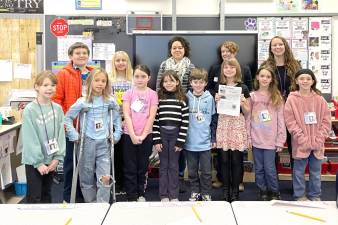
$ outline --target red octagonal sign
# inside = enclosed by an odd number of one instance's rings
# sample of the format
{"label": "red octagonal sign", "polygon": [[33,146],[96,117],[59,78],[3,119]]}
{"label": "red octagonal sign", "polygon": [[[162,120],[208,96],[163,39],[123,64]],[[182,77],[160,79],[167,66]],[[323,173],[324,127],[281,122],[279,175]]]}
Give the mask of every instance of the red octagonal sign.
{"label": "red octagonal sign", "polygon": [[50,29],[51,33],[55,35],[57,37],[59,37],[67,35],[69,31],[69,27],[67,22],[66,20],[61,18],[58,18],[54,20],[53,21],[50,25]]}

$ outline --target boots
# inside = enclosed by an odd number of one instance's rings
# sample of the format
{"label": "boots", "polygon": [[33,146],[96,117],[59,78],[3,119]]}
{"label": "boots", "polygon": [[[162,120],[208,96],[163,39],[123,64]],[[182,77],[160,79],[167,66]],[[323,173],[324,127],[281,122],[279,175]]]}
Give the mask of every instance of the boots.
{"label": "boots", "polygon": [[228,187],[224,187],[224,193],[223,191],[224,195],[224,200],[227,202],[231,202],[230,199],[231,201],[230,194],[230,189]]}

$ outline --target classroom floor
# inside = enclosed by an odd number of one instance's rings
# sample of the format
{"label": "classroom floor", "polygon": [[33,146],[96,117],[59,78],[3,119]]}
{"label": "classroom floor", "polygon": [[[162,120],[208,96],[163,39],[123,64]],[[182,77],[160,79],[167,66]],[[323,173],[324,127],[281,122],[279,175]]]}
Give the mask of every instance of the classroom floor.
{"label": "classroom floor", "polygon": [[[245,191],[240,193],[240,200],[247,201],[257,201],[258,196],[258,192],[257,188],[254,183],[245,183]],[[146,196],[147,201],[159,201],[158,188],[158,180],[159,179],[155,178],[148,179],[148,184],[146,192]],[[336,192],[335,189],[335,182],[322,182],[322,195],[321,199],[324,201],[335,201]],[[291,181],[279,181],[281,196],[282,200],[292,200],[291,185]],[[58,203],[62,202],[63,183],[62,182],[58,184],[54,183],[52,193],[53,198],[53,202]],[[223,200],[222,188],[215,189],[213,188],[211,193],[212,199],[217,201]],[[189,182],[186,181],[185,184],[186,190],[184,193],[180,193],[179,199],[182,201],[188,201],[190,195],[190,191]],[[117,195],[117,201],[126,201],[126,195]]]}

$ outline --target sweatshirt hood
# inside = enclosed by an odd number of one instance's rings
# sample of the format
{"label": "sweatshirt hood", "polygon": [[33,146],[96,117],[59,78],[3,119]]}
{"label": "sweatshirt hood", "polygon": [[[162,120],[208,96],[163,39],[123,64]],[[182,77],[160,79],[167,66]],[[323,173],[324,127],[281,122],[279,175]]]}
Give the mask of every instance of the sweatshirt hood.
{"label": "sweatshirt hood", "polygon": [[311,91],[310,95],[306,96],[302,96],[299,91],[296,91],[292,92],[288,95],[297,97],[302,98],[306,98],[311,97],[317,94],[314,93],[316,92]]}
{"label": "sweatshirt hood", "polygon": [[207,98],[212,95],[210,93],[208,90],[204,91],[204,93],[200,96],[196,96],[192,93],[193,92],[189,90],[187,94],[189,99],[197,98],[201,98],[201,100],[205,98]]}

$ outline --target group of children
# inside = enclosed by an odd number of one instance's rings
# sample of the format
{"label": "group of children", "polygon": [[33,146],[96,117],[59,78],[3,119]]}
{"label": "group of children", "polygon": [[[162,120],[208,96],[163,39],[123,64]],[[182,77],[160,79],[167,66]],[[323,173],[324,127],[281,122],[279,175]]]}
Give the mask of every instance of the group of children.
{"label": "group of children", "polygon": [[[161,201],[178,201],[179,188],[178,165],[179,152],[183,150],[187,160],[189,181],[191,185],[191,201],[202,200],[211,201],[211,148],[217,148],[221,153],[221,162],[224,196],[225,201],[235,201],[239,199],[239,187],[243,161],[241,151],[252,147],[255,166],[256,182],[263,200],[280,198],[275,163],[275,153],[283,149],[286,138],[286,126],[292,136],[293,157],[295,160],[293,174],[294,197],[298,200],[306,199],[304,173],[308,161],[310,166],[310,182],[308,196],[309,200],[320,200],[320,172],[324,149],[324,142],[330,129],[330,114],[326,102],[316,87],[316,79],[312,71],[307,69],[300,70],[296,73],[290,95],[285,103],[277,87],[278,82],[274,70],[267,66],[259,67],[254,80],[254,91],[249,93],[248,89],[241,81],[241,70],[238,61],[234,58],[223,62],[219,84],[242,88],[241,104],[240,116],[232,116],[216,113],[216,105],[221,98],[217,93],[215,99],[206,88],[208,81],[208,74],[205,69],[193,68],[189,81],[192,89],[185,93],[181,81],[174,70],[166,70],[161,78],[158,93],[146,86],[151,78],[149,69],[144,65],[135,66],[132,77],[129,58],[121,52],[115,54],[113,64],[114,83],[112,85],[106,71],[102,69],[92,70],[86,66],[90,49],[81,43],[75,43],[69,50],[70,63],[56,76],[47,70],[37,76],[34,86],[37,92],[37,98],[24,109],[22,130],[23,134],[23,156],[22,161],[26,166],[28,188],[27,203],[50,202],[51,182],[51,174],[65,155],[64,172],[69,173],[73,168],[67,169],[66,161],[72,165],[73,143],[84,142],[83,156],[79,162],[80,187],[85,202],[109,202],[111,185],[115,182],[111,176],[111,160],[110,149],[111,143],[117,144],[121,137],[123,158],[124,187],[129,201],[145,201],[144,193],[149,157],[153,148],[159,153],[160,161],[159,193]],[[84,109],[87,115],[85,123],[80,116],[80,124],[84,124],[84,140],[80,140],[79,131],[74,128],[75,120]],[[65,175],[65,190],[71,187],[71,175]],[[109,109],[113,111],[113,127],[110,127]],[[65,201],[69,202],[70,191],[64,195]]]}

